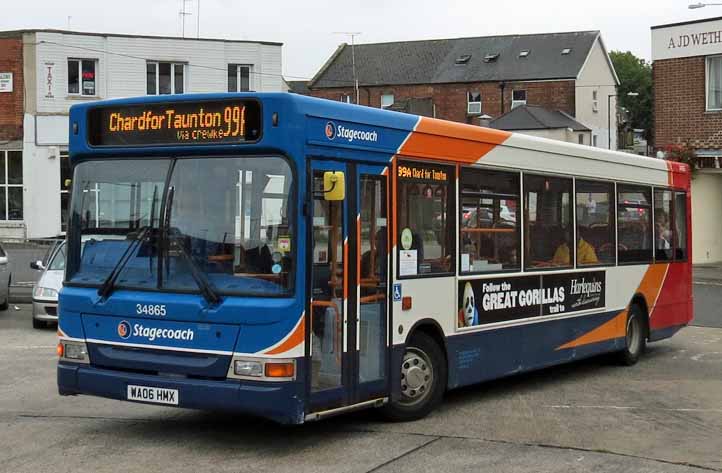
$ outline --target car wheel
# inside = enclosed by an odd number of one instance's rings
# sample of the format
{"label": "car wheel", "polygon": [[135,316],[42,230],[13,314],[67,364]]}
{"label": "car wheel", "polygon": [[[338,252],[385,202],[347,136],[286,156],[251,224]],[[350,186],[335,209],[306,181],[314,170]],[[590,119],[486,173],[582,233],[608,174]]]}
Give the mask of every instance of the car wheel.
{"label": "car wheel", "polygon": [[46,328],[47,324],[43,321],[33,318],[32,320],[32,324],[34,329],[41,329]]}
{"label": "car wheel", "polygon": [[640,357],[644,353],[646,346],[646,325],[644,319],[646,315],[639,305],[633,304],[629,309],[626,323],[625,338],[625,346],[623,350],[618,353],[618,361],[623,365],[630,366],[636,364]]}
{"label": "car wheel", "polygon": [[413,336],[407,345],[401,366],[396,369],[401,369],[401,396],[397,401],[392,401],[384,407],[383,412],[386,418],[393,421],[409,421],[423,418],[435,408],[441,401],[446,388],[447,372],[445,357],[442,350],[433,338],[420,332]]}

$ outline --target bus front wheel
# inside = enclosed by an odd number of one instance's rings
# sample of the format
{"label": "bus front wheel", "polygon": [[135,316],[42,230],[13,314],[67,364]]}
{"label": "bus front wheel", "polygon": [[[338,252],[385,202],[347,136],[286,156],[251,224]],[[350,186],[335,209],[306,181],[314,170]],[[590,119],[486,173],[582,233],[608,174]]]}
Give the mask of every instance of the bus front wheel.
{"label": "bus front wheel", "polygon": [[626,323],[625,340],[625,345],[623,350],[618,353],[618,361],[622,364],[628,366],[636,364],[640,357],[644,353],[646,346],[646,325],[644,319],[646,315],[643,309],[637,304],[632,304],[629,309]]}
{"label": "bus front wheel", "polygon": [[434,409],[442,400],[446,385],[447,369],[443,352],[436,341],[428,335],[422,332],[416,332],[407,344],[400,368],[401,397],[384,406],[384,414],[387,419],[394,421],[407,421],[416,420],[424,417]]}

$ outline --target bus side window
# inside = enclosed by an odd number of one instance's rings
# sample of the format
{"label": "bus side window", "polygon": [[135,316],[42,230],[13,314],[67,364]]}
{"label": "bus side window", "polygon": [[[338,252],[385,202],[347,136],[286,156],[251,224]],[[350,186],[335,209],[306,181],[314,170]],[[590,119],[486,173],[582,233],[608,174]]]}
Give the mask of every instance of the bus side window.
{"label": "bus side window", "polygon": [[674,205],[674,214],[675,242],[674,246],[675,250],[675,261],[683,261],[687,259],[687,194],[684,192],[675,192],[674,195],[675,200]]}
{"label": "bus side window", "polygon": [[529,269],[557,267],[555,268],[569,267],[573,266],[572,231],[572,209],[571,204],[572,180],[567,178],[558,178],[546,176],[524,175],[524,183],[525,267]]}
{"label": "bus side window", "polygon": [[459,233],[460,273],[477,273],[494,272],[520,269],[520,237],[518,216],[520,179],[519,173],[494,171],[484,169],[462,168],[460,178],[460,199],[461,205]]}
{"label": "bus side window", "polygon": [[614,197],[614,184],[610,183],[576,180],[576,195],[577,261],[577,266],[585,266],[603,264],[614,264],[616,259],[615,242],[615,230],[613,201]]}
{"label": "bus side window", "polygon": [[644,263],[652,261],[652,232],[651,225],[652,221],[651,188],[643,186],[617,185],[618,223],[618,263]]}
{"label": "bus side window", "polygon": [[660,189],[654,189],[654,241],[655,261],[670,261],[674,258],[673,247],[675,239],[672,223],[672,191]]}
{"label": "bus side window", "polygon": [[407,162],[402,161],[397,165],[398,186],[397,197],[398,217],[397,221],[399,277],[410,277],[450,273],[454,271],[455,251],[455,192],[454,188],[455,176],[454,167],[434,164]]}

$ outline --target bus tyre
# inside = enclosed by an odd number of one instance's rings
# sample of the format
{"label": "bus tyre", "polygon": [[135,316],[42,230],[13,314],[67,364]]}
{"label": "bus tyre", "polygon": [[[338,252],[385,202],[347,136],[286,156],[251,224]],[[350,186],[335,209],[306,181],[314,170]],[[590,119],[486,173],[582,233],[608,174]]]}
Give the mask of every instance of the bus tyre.
{"label": "bus tyre", "polygon": [[384,407],[384,414],[387,419],[400,422],[420,419],[430,413],[441,401],[446,388],[447,370],[444,353],[435,340],[422,332],[416,332],[407,344],[400,368],[401,396],[398,400],[391,402]]}
{"label": "bus tyre", "polygon": [[646,325],[644,319],[646,315],[639,305],[633,303],[629,310],[626,324],[625,339],[625,348],[619,353],[618,360],[621,364],[628,366],[636,364],[641,355],[644,353],[646,346]]}

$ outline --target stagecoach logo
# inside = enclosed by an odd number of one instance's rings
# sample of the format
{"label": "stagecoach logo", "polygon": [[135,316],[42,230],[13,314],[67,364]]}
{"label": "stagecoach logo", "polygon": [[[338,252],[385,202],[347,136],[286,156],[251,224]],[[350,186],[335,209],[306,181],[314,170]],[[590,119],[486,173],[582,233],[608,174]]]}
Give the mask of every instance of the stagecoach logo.
{"label": "stagecoach logo", "polygon": [[125,339],[129,338],[131,333],[131,329],[130,324],[126,321],[121,321],[118,326],[117,328],[117,332],[118,334],[121,338]]}
{"label": "stagecoach logo", "polygon": [[370,142],[374,143],[378,141],[378,133],[375,131],[368,131],[350,128],[342,125],[338,125],[331,121],[329,121],[325,126],[325,135],[329,141],[334,141],[337,137],[351,143],[358,141]]}
{"label": "stagecoach logo", "polygon": [[334,123],[330,121],[326,123],[325,129],[325,133],[326,137],[330,140],[334,139],[336,135],[336,127]]}

